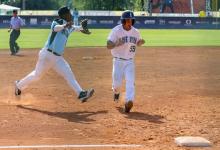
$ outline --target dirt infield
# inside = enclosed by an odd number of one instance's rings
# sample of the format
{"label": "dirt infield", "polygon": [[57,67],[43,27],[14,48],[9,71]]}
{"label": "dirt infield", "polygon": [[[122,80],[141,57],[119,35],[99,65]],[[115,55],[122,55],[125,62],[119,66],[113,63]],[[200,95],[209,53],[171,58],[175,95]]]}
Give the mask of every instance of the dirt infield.
{"label": "dirt infield", "polygon": [[[112,147],[106,148],[52,148],[53,150],[58,149],[101,149],[110,150],[114,149],[163,150],[188,150],[192,148],[177,147],[174,142],[174,138],[178,136],[201,136],[210,140],[213,145],[209,150],[220,150],[220,47],[207,47],[203,48],[199,47],[151,47],[149,48],[139,48],[136,57],[136,98],[132,112],[128,115],[123,112],[123,95],[120,103],[114,103],[112,98],[111,83],[111,79],[112,59],[109,51],[103,48],[79,48],[67,49],[65,53],[65,58],[70,64],[77,79],[84,89],[92,87],[96,90],[93,98],[86,103],[81,103],[77,100],[74,92],[70,89],[65,81],[53,71],[49,71],[39,82],[33,84],[23,92],[20,98],[14,97],[14,81],[23,77],[28,73],[33,70],[38,56],[38,50],[22,50],[19,56],[10,56],[8,51],[0,52],[0,132],[0,146],[19,145],[49,145],[78,144],[139,144],[143,146],[136,148],[129,147],[125,148]],[[194,148],[197,150],[203,148]],[[40,148],[32,148],[35,150]]]}

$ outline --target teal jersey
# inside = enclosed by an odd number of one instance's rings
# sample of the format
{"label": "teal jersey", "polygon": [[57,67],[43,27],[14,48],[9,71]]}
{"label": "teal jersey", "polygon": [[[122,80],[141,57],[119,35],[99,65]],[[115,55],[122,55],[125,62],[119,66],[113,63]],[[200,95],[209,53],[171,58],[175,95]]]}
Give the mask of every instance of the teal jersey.
{"label": "teal jersey", "polygon": [[62,25],[68,23],[65,20],[61,19],[56,19],[52,22],[51,26],[51,30],[52,30],[45,45],[46,48],[51,50],[57,53],[58,54],[62,55],[64,53],[64,49],[66,45],[67,41],[67,40],[69,36],[73,30],[75,28],[66,28],[58,32],[56,32],[54,31],[54,27],[57,25]]}

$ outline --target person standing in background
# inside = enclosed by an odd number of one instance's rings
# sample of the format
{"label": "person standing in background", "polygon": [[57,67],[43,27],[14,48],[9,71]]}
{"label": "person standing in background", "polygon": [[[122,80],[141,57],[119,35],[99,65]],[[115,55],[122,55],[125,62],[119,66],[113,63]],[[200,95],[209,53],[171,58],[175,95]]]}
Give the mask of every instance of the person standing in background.
{"label": "person standing in background", "polygon": [[165,9],[167,8],[165,7],[169,7],[172,13],[174,13],[173,0],[161,0],[160,13],[164,13]]}
{"label": "person standing in background", "polygon": [[149,16],[152,16],[153,2],[153,0],[149,0],[148,3],[148,10]]}
{"label": "person standing in background", "polygon": [[17,10],[13,10],[13,16],[11,17],[10,24],[10,29],[9,27],[8,32],[11,32],[10,35],[9,43],[10,47],[11,55],[15,55],[19,52],[20,48],[17,43],[16,40],[19,38],[20,34],[21,25],[22,27],[24,24],[24,21],[16,14],[18,13]]}
{"label": "person standing in background", "polygon": [[77,9],[75,8],[73,12],[73,15],[74,19],[73,17],[74,23],[75,24],[73,25],[78,26],[79,13]]}

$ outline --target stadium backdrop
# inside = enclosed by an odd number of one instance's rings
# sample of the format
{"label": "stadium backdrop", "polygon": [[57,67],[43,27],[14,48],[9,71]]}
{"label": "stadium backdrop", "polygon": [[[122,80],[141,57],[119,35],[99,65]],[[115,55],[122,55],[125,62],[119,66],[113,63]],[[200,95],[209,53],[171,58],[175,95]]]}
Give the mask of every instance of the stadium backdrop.
{"label": "stadium backdrop", "polygon": [[[201,18],[199,17],[153,17],[139,16],[137,17],[136,18],[136,22],[135,26],[142,29],[220,29],[220,18],[208,17]],[[79,18],[81,19],[87,18],[89,19],[89,27],[92,28],[111,28],[120,23],[120,17],[116,16],[84,16]],[[58,16],[21,16],[24,20],[27,28],[49,28],[53,19],[57,17]],[[0,21],[0,28],[7,28],[9,24],[10,18],[12,16],[1,16]]]}

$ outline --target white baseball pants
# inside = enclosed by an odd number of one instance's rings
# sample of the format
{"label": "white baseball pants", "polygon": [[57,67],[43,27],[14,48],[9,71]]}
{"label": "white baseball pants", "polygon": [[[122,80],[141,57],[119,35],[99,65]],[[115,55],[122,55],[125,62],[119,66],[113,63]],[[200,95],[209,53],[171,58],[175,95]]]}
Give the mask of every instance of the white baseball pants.
{"label": "white baseball pants", "polygon": [[120,93],[120,89],[122,85],[123,80],[125,77],[126,85],[126,97],[125,101],[132,101],[134,100],[135,92],[135,68],[134,61],[133,59],[129,60],[122,60],[118,58],[113,58],[113,70],[112,75],[113,83],[112,88],[115,93]]}
{"label": "white baseball pants", "polygon": [[69,65],[62,56],[57,56],[50,52],[48,52],[44,47],[39,53],[39,57],[34,71],[33,71],[25,77],[18,82],[17,87],[21,90],[22,90],[28,87],[31,83],[40,79],[45,72],[52,68],[53,69],[66,80],[70,87],[79,95],[80,91],[82,91],[82,89],[76,80],[74,75]]}

